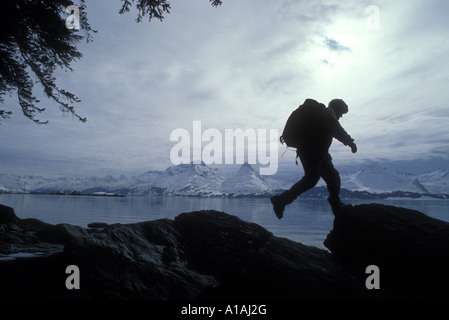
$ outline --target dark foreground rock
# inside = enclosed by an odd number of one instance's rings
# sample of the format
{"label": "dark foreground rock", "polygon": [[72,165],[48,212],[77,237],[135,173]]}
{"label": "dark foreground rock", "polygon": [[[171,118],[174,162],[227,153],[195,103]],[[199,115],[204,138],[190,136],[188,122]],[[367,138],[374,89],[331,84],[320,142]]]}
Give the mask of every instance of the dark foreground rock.
{"label": "dark foreground rock", "polygon": [[348,206],[335,213],[333,230],[329,233],[324,243],[339,260],[350,265],[363,267],[369,265],[375,265],[379,268],[381,277],[381,289],[379,293],[382,297],[409,298],[449,298],[449,223],[428,216],[418,211],[398,207],[375,204]]}
{"label": "dark foreground rock", "polygon": [[[429,297],[449,298],[446,273],[448,269],[449,225],[411,210],[379,205],[348,206],[336,213],[334,225],[325,242],[331,252],[277,237],[257,224],[249,223],[223,212],[209,211],[182,213],[173,220],[164,219],[131,224],[95,224],[93,229],[64,224],[51,225],[35,219],[18,219],[11,208],[0,205],[0,263],[1,299],[31,298],[48,299],[139,299],[150,300],[243,298],[284,299],[355,299]],[[377,265],[380,270],[380,289],[368,290],[365,284],[368,275],[365,271],[368,265]],[[65,281],[73,275],[65,270],[70,264],[79,268],[80,289],[67,289]]]}

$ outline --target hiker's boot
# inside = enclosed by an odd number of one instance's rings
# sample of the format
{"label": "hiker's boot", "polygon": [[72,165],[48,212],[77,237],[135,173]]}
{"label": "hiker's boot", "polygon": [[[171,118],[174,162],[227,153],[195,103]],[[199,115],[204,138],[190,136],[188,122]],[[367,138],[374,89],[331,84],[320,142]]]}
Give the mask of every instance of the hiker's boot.
{"label": "hiker's boot", "polygon": [[333,212],[339,211],[338,210],[342,207],[346,205],[340,200],[340,197],[336,197],[330,196],[327,200],[329,203],[331,207]]}
{"label": "hiker's boot", "polygon": [[273,203],[273,208],[275,213],[279,220],[280,219],[283,217],[283,213],[286,205],[280,195],[275,195],[277,196],[273,196],[270,198],[272,205]]}

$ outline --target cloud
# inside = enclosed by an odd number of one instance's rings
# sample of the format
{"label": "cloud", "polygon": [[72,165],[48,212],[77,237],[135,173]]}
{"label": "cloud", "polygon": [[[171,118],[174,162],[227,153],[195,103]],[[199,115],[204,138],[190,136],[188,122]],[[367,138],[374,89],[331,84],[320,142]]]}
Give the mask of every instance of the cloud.
{"label": "cloud", "polygon": [[349,52],[352,50],[348,47],[343,45],[337,41],[336,40],[325,37],[325,38],[323,41],[323,43],[327,49],[328,48],[331,52],[332,51],[339,53],[345,52],[345,51]]}
{"label": "cloud", "polygon": [[379,30],[367,28],[365,8],[369,3],[362,1],[344,3],[336,1],[250,1],[226,0],[221,7],[212,8],[206,0],[173,3],[171,13],[162,21],[136,23],[132,12],[122,15],[107,1],[96,1],[88,5],[88,14],[92,26],[99,31],[91,43],[80,45],[85,57],[74,65],[74,73],[57,72],[58,85],[75,93],[83,100],[77,107],[78,113],[88,119],[86,125],[62,116],[58,109],[49,105],[42,117],[51,121],[48,125],[39,127],[27,122],[16,108],[12,119],[2,122],[0,130],[5,138],[0,143],[3,153],[0,158],[10,171],[61,172],[70,167],[70,172],[137,172],[152,169],[162,169],[170,165],[170,132],[178,128],[191,129],[193,120],[201,120],[204,128],[229,129],[282,129],[290,112],[309,96],[325,103],[334,98],[342,98],[350,105],[350,112],[340,121],[358,143],[359,151],[355,156],[335,142],[331,150],[337,160],[343,162],[354,159],[393,158],[418,158],[427,155],[442,155],[447,145],[448,92],[446,88],[448,80],[446,55],[449,45],[446,39],[448,23],[443,9],[449,5],[444,1],[411,1],[379,2]]}

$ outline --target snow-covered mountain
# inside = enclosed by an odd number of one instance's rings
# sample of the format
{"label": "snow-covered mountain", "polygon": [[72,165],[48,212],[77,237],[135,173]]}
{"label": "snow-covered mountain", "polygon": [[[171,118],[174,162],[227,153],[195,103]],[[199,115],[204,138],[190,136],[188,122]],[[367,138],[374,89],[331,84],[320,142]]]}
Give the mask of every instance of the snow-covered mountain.
{"label": "snow-covered mountain", "polygon": [[439,171],[434,171],[427,174],[421,174],[417,176],[421,184],[425,186],[427,190],[431,193],[449,193],[449,170],[441,170]]}
{"label": "snow-covered mountain", "polygon": [[229,195],[254,195],[269,194],[281,188],[280,183],[275,180],[266,177],[262,177],[250,164],[245,163],[234,173],[227,177],[222,181],[220,189],[221,193]]}
{"label": "snow-covered mountain", "polygon": [[192,164],[183,164],[176,166],[172,166],[161,172],[154,171],[148,172],[136,178],[134,183],[129,184],[130,193],[134,195],[165,195],[212,196],[219,195],[218,191],[221,184],[222,179],[218,171],[208,166],[203,163],[199,164]]}
{"label": "snow-covered mountain", "polygon": [[373,193],[400,191],[404,191],[422,193],[429,193],[429,190],[421,183],[419,178],[413,175],[394,172],[382,167],[376,163],[372,163],[361,167],[357,172],[344,175],[342,175],[342,187],[354,191],[367,191]]}
{"label": "snow-covered mountain", "polygon": [[[205,197],[220,196],[256,196],[272,194],[288,188],[294,183],[301,178],[302,174],[298,168],[292,168],[292,174],[279,176],[262,176],[250,165],[246,163],[234,171],[222,170],[208,166],[203,163],[199,164],[190,163],[170,167],[163,171],[149,171],[137,176],[127,177],[122,175],[117,178],[109,175],[104,177],[72,178],[65,177],[53,179],[40,176],[21,176],[9,174],[0,174],[0,192],[60,192],[69,193],[76,191],[86,194],[98,192],[117,193],[127,195],[159,195],[182,196],[201,196]],[[372,193],[381,193],[398,191],[411,192],[423,194],[431,193],[436,194],[449,194],[449,170],[434,171],[424,174],[415,174],[400,172],[384,168],[380,164],[370,163],[341,173],[342,187],[352,191],[364,191]],[[322,180],[318,185],[323,185]]]}

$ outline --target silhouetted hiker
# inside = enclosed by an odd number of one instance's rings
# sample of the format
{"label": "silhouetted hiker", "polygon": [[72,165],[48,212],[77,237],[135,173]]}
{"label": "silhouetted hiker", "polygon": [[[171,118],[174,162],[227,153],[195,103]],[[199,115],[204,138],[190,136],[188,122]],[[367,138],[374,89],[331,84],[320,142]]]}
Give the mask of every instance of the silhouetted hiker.
{"label": "silhouetted hiker", "polygon": [[[297,154],[302,164],[304,171],[304,175],[302,179],[295,184],[288,190],[279,195],[276,195],[270,198],[276,215],[281,220],[286,205],[292,203],[299,195],[315,186],[321,177],[326,182],[329,195],[328,201],[334,210],[344,205],[340,200],[340,186],[341,184],[339,172],[334,168],[329,150],[333,138],[335,138],[344,144],[350,147],[353,153],[357,153],[357,147],[350,135],[345,131],[338,121],[342,116],[348,112],[348,106],[342,99],[335,99],[330,101],[327,108],[322,104],[308,98],[297,110],[306,104],[316,114],[312,120],[308,120],[303,126],[307,127],[305,132],[301,133],[295,132],[296,136],[292,138],[296,143],[289,143],[286,139],[288,131],[296,131],[292,129],[287,130],[290,122],[295,122],[291,119],[295,110],[288,120],[282,136],[281,137],[281,142],[286,142],[288,146],[293,146],[297,148]],[[299,127],[294,124],[290,125],[294,128]]]}

